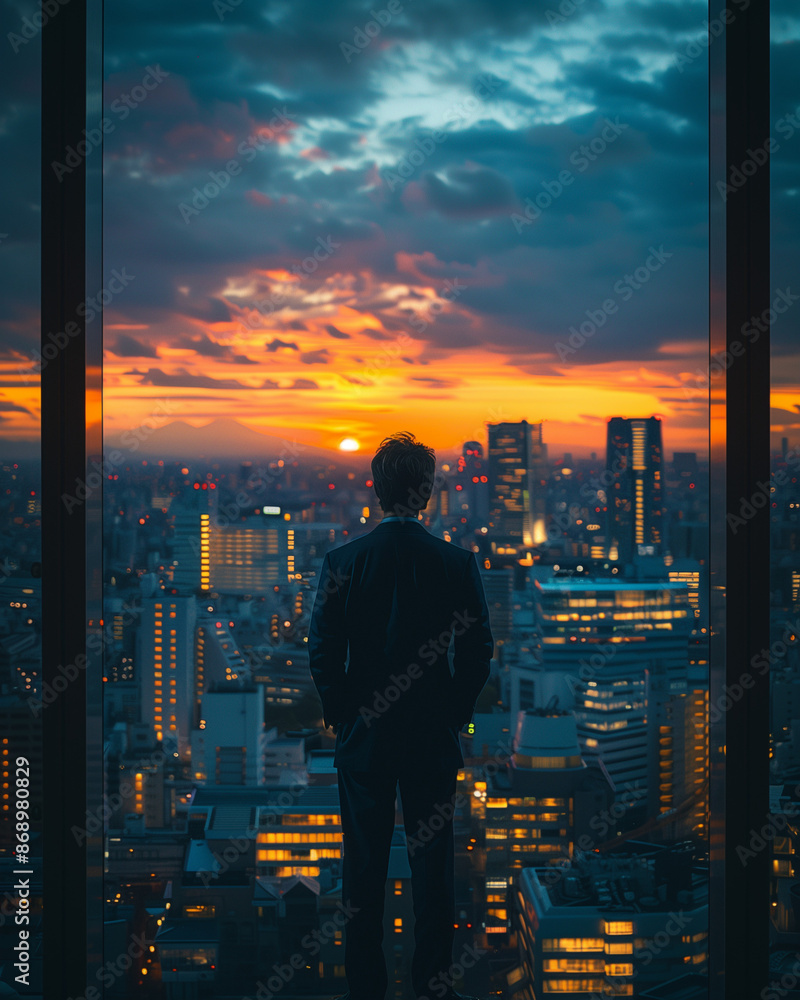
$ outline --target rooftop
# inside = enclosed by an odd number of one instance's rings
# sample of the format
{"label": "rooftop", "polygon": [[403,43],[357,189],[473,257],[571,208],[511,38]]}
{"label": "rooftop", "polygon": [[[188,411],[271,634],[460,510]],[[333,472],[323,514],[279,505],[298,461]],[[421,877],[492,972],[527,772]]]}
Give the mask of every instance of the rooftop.
{"label": "rooftop", "polygon": [[571,862],[558,868],[526,868],[521,872],[521,886],[525,894],[537,901],[543,909],[571,907],[646,913],[672,908],[677,904],[696,906],[707,897],[708,873],[705,867],[694,863],[691,842],[666,848],[629,840],[620,850],[604,852],[576,850]]}
{"label": "rooftop", "polygon": [[579,590],[598,591],[640,591],[653,592],[661,590],[672,590],[679,591],[685,589],[686,583],[666,580],[650,581],[641,581],[616,578],[566,577],[539,581],[535,581],[537,587],[546,592],[575,591]]}

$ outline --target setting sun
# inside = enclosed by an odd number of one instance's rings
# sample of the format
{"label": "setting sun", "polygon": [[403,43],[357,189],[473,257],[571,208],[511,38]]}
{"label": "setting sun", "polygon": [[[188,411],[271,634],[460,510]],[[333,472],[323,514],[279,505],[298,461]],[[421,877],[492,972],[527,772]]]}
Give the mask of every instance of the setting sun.
{"label": "setting sun", "polygon": [[347,452],[353,452],[358,451],[360,446],[358,441],[350,436],[342,440],[339,445],[339,450]]}

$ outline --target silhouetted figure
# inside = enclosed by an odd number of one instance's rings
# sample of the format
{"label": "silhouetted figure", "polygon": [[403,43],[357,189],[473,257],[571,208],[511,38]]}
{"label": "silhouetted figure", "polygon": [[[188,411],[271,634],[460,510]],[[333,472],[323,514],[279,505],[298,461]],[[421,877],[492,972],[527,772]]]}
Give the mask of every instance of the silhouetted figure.
{"label": "silhouetted figure", "polygon": [[[343,903],[355,912],[345,927],[345,967],[349,1000],[383,1000],[388,981],[382,949],[384,898],[398,781],[409,850],[415,920],[415,950],[412,963],[412,985],[417,997],[458,1000],[449,975],[452,964],[455,912],[453,819],[458,771],[464,764],[458,731],[471,720],[477,697],[487,681],[493,646],[488,610],[475,554],[431,535],[417,518],[432,493],[435,474],[435,453],[404,432],[383,440],[372,462],[373,484],[385,517],[371,532],[329,552],[324,559],[309,634],[310,670],[322,702],[325,726],[334,726],[343,837]],[[448,652],[453,636],[452,677]]]}

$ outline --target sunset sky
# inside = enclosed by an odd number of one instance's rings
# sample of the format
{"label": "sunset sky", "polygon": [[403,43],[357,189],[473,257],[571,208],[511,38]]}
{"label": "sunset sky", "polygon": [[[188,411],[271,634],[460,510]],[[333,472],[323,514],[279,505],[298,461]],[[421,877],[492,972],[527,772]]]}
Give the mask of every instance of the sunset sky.
{"label": "sunset sky", "polygon": [[[550,453],[603,451],[607,417],[661,415],[666,450],[707,450],[707,213],[706,48],[696,55],[708,6],[684,0],[613,2],[558,3],[396,0],[391,14],[384,3],[221,1],[129,4],[105,0],[106,50],[104,179],[106,281],[115,269],[132,277],[106,308],[104,427],[108,438],[141,424],[160,401],[169,400],[171,415],[197,426],[231,416],[253,430],[334,449],[347,436],[370,448],[392,430],[409,429],[440,449],[485,436],[484,425],[499,420],[543,420]],[[36,184],[19,167],[22,198],[3,197],[0,250],[5,301],[0,418],[9,438],[29,434],[38,416],[37,383],[19,374],[37,341],[32,235],[38,225]],[[773,166],[775,227],[774,289],[800,285],[789,248],[799,230],[796,183],[800,135],[784,139]],[[774,325],[774,431],[798,438],[798,318],[791,310]],[[774,117],[796,109],[797,91],[792,79],[800,21],[786,0],[775,5]],[[18,101],[0,120],[0,144],[32,142],[34,108]],[[22,50],[0,68],[3,82],[23,93],[38,69],[33,52]],[[584,323],[585,341],[568,339]]]}

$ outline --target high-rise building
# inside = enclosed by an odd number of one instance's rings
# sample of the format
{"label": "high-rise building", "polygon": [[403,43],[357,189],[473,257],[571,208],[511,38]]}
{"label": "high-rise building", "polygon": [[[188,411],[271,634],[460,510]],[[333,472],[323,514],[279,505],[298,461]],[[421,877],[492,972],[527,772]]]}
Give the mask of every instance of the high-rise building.
{"label": "high-rise building", "polygon": [[257,662],[252,651],[250,655],[253,662],[251,669],[251,679],[261,685],[266,706],[273,709],[277,707],[285,708],[295,706],[308,694],[316,694],[309,672],[307,646],[303,641],[290,640],[276,645],[274,651],[261,653]]}
{"label": "high-rise building", "polygon": [[130,821],[131,815],[139,817],[146,830],[165,828],[168,814],[166,809],[164,765],[167,759],[161,751],[151,747],[146,753],[132,750],[121,756],[111,758],[111,766],[108,770],[107,794],[109,802],[117,802],[118,806],[110,816],[108,822],[109,827],[124,828]]}
{"label": "high-rise building", "polygon": [[210,488],[211,484],[197,481],[170,505],[173,528],[172,553],[172,583],[179,593],[195,595],[200,589],[208,589],[208,537],[209,525],[217,509],[217,490]]}
{"label": "high-rise building", "polygon": [[649,987],[673,978],[677,969],[689,968],[698,973],[706,971],[708,958],[708,872],[694,863],[691,843],[666,848],[630,841],[618,850],[603,853],[577,852],[570,866],[561,869],[529,867],[520,872],[513,913],[520,953],[520,966],[513,972],[513,980],[527,983],[527,996],[546,997],[554,994],[575,999],[603,996],[638,996]]}
{"label": "high-rise building", "polygon": [[462,454],[458,459],[454,477],[455,491],[453,516],[465,516],[469,527],[477,525],[485,526],[488,520],[489,508],[489,464],[484,455],[484,449],[480,442],[468,441],[463,444]]}
{"label": "high-rise building", "polygon": [[291,524],[275,517],[260,515],[241,523],[218,526],[211,520],[208,528],[209,576],[209,590],[228,594],[259,594],[276,585],[286,584],[290,578],[294,580],[295,566],[295,530]]}
{"label": "high-rise building", "polygon": [[669,581],[680,583],[685,583],[687,587],[689,604],[692,610],[692,626],[696,631],[708,626],[708,571],[707,564],[692,559],[674,559],[667,572]]}
{"label": "high-rise building", "polygon": [[489,525],[492,539],[497,541],[497,551],[501,554],[509,548],[513,554],[546,540],[545,505],[547,470],[546,461],[546,447],[542,439],[542,423],[531,424],[525,420],[515,423],[488,424],[489,462]]}
{"label": "high-rise building", "polygon": [[237,681],[251,680],[250,673],[251,669],[230,632],[228,626],[233,624],[212,615],[204,614],[197,619],[195,633],[194,674],[194,702],[192,716],[192,727],[197,728],[201,716],[201,704],[204,693],[216,684]]}
{"label": "high-rise building", "polygon": [[672,462],[674,474],[681,479],[696,479],[699,472],[696,452],[673,452],[673,462]]}
{"label": "high-rise building", "polygon": [[630,563],[635,555],[661,555],[663,538],[663,452],[660,417],[637,419],[613,417],[608,420],[606,461],[610,552],[616,550],[618,558],[622,563]]}
{"label": "high-rise building", "polygon": [[708,715],[708,689],[697,688],[668,698],[662,707],[649,743],[649,817],[658,817],[658,826],[649,834],[650,838],[671,842],[692,838],[701,842],[708,837],[708,783],[709,749],[707,719]]}
{"label": "high-rise building", "polygon": [[491,629],[495,642],[504,642],[510,639],[512,634],[513,604],[513,574],[510,567],[499,569],[482,569],[480,573],[489,610]]}
{"label": "high-rise building", "polygon": [[40,832],[42,820],[42,798],[43,762],[41,728],[41,715],[38,724],[33,714],[30,698],[21,693],[0,695],[0,751],[0,780],[3,786],[2,810],[0,814],[4,822],[0,824],[0,846],[10,851],[15,832],[13,791],[16,756],[23,756],[29,761],[30,815],[32,832]]}
{"label": "high-rise building", "polygon": [[571,577],[537,582],[538,615],[542,631],[542,666],[548,671],[564,671],[574,698],[571,706],[576,714],[582,753],[587,762],[607,770],[619,800],[627,809],[646,806],[648,742],[656,737],[662,706],[673,696],[687,692],[689,633],[693,616],[685,583]]}
{"label": "high-rise building", "polygon": [[141,703],[141,720],[151,725],[158,740],[163,740],[165,753],[177,751],[182,757],[188,755],[195,697],[195,673],[194,664],[196,601],[193,596],[162,593],[158,596],[142,598],[135,672],[139,682]]}
{"label": "high-rise building", "polygon": [[[590,831],[590,820],[605,815],[614,798],[608,779],[596,769],[588,768],[581,758],[574,715],[557,709],[520,712],[512,756],[507,769],[497,769],[488,777],[485,794],[486,898],[496,895],[500,880],[521,868],[533,865],[555,865],[570,857],[581,837],[589,837],[598,844],[614,836],[613,823],[608,823],[600,836],[597,829]],[[486,933],[499,933],[508,929],[506,909],[507,900],[504,895],[499,908],[488,901],[486,912]]]}
{"label": "high-rise building", "polygon": [[265,780],[265,753],[266,739],[263,695],[258,685],[242,685],[234,680],[214,685],[203,694],[199,727],[192,732],[192,769],[195,779],[211,785],[262,785]]}

